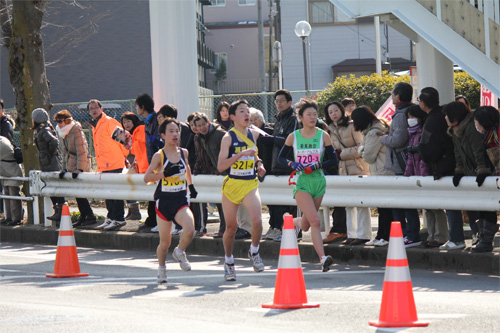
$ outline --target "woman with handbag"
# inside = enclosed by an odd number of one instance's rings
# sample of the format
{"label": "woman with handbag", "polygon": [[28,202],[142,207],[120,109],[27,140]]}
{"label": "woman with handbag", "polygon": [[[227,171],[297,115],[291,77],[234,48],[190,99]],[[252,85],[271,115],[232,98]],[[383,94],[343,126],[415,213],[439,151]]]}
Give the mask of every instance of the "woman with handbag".
{"label": "woman with handbag", "polygon": [[[358,149],[362,141],[363,137],[361,133],[356,131],[350,117],[345,114],[345,110],[342,104],[338,102],[333,102],[326,105],[324,111],[326,122],[330,131],[330,135],[336,154],[338,161],[338,175],[369,175],[369,166],[361,157],[358,153]],[[338,230],[331,230],[330,234],[322,242],[328,243],[340,238],[348,237],[344,244],[356,245],[368,241],[371,237],[371,216],[369,207],[347,207],[344,228],[337,226]],[[335,221],[332,229],[336,228]],[[342,207],[335,207],[336,210]]]}

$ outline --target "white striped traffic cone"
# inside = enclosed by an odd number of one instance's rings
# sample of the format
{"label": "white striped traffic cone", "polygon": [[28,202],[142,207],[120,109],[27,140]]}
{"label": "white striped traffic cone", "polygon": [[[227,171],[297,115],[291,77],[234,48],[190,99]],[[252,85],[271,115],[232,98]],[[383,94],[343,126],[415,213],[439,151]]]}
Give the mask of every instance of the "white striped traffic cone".
{"label": "white striped traffic cone", "polygon": [[63,205],[60,227],[54,272],[53,274],[46,274],[46,277],[60,278],[69,277],[77,277],[88,276],[88,273],[81,273],[79,263],[73,229],[68,205]]}
{"label": "white striped traffic cone", "polygon": [[369,321],[370,326],[383,327],[421,327],[428,326],[429,322],[422,322],[418,321],[416,309],[412,289],[412,285],[405,248],[404,246],[403,235],[400,222],[392,222],[391,226],[389,247],[387,257],[384,279],[382,300],[379,320],[375,321]]}
{"label": "white striped traffic cone", "polygon": [[318,303],[308,303],[307,298],[305,284],[297,242],[292,215],[286,215],[284,220],[277,277],[275,287],[274,302],[271,304],[262,304],[263,308],[289,309],[302,308],[308,308],[319,307]]}

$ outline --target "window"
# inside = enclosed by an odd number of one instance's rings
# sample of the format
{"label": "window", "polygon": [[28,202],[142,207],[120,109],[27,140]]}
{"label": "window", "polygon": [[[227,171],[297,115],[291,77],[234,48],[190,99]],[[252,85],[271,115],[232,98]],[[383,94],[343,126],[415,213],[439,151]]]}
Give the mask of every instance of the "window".
{"label": "window", "polygon": [[227,70],[227,53],[223,52],[224,53],[215,53],[215,61],[214,68],[210,69],[211,74],[215,74],[219,68],[220,66],[221,60],[224,60],[226,67],[226,72]]}
{"label": "window", "polygon": [[210,0],[212,6],[225,6],[226,4],[226,0]]}
{"label": "window", "polygon": [[313,25],[330,25],[335,23],[348,22],[355,22],[355,19],[351,19],[340,10],[335,7],[330,1],[326,0],[309,0],[310,18],[310,23]]}
{"label": "window", "polygon": [[248,6],[252,6],[256,4],[256,0],[238,0],[238,4],[241,6],[248,5]]}

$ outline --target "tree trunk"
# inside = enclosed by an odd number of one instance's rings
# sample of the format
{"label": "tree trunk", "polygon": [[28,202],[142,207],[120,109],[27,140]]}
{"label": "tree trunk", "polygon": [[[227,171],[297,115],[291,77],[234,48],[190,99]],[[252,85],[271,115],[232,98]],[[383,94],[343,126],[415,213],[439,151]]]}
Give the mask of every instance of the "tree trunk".
{"label": "tree trunk", "polygon": [[[38,152],[34,145],[31,114],[34,109],[40,107],[50,111],[50,96],[45,68],[43,42],[41,32],[42,21],[46,0],[32,0],[28,1],[12,1],[11,32],[9,47],[9,69],[10,81],[14,88],[16,96],[16,106],[18,114],[17,124],[20,131],[21,146],[23,153],[25,173],[27,176],[30,170],[39,169]],[[31,205],[28,205],[28,223],[33,223],[33,213]],[[26,183],[22,191],[29,196],[29,188]]]}

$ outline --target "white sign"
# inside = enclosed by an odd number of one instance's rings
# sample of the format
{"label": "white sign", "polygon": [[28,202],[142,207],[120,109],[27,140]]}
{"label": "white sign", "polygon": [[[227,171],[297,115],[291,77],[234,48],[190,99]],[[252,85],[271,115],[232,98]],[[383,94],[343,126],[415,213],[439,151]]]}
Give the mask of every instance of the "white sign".
{"label": "white sign", "polygon": [[492,92],[482,85],[481,86],[481,91],[480,106],[492,106],[496,108],[498,108],[498,97],[493,94]]}
{"label": "white sign", "polygon": [[376,116],[385,120],[389,123],[390,123],[392,119],[392,115],[393,115],[395,111],[395,107],[392,101],[392,96],[390,96],[386,101],[379,109],[376,113]]}

